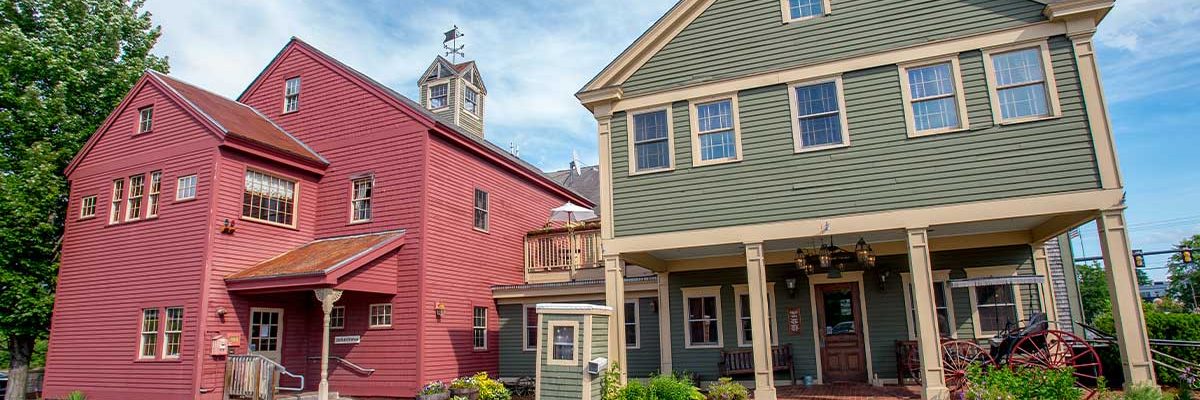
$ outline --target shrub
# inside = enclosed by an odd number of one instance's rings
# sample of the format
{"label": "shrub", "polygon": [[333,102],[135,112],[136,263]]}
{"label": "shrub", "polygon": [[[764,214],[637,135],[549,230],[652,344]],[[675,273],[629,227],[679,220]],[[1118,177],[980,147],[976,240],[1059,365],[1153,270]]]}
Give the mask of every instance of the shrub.
{"label": "shrub", "polygon": [[[1148,303],[1144,303],[1143,308],[1148,336],[1152,338],[1191,341],[1200,341],[1200,314],[1163,312]],[[1200,361],[1200,348],[1192,347],[1155,347],[1169,355],[1194,363]],[[1183,381],[1178,374],[1162,367],[1157,367],[1156,374],[1159,384],[1173,386],[1179,386]],[[1120,365],[1120,359],[1118,351],[1113,345],[1109,347],[1097,349],[1106,367]],[[1101,330],[1115,336],[1115,327],[1111,314],[1105,314],[1096,318],[1093,324]],[[1106,368],[1106,373],[1111,369],[1113,373],[1109,378],[1117,378],[1121,372],[1115,368]]]}
{"label": "shrub", "polygon": [[444,393],[448,392],[448,388],[445,383],[439,380],[430,382],[421,388],[419,395],[432,395]]}
{"label": "shrub", "polygon": [[715,383],[708,386],[707,400],[747,400],[749,397],[749,392],[747,388],[739,383],[735,382],[730,377],[722,377]]}
{"label": "shrub", "polygon": [[650,390],[647,386],[636,380],[630,380],[624,387],[619,390],[618,399],[621,400],[649,400],[653,398]]}
{"label": "shrub", "polygon": [[69,393],[62,399],[67,400],[86,400],[87,398],[86,394],[81,391],[77,390]]}
{"label": "shrub", "polygon": [[490,378],[486,372],[479,372],[471,378],[475,383],[479,390],[479,400],[511,400],[511,394],[507,388],[501,383]]}
{"label": "shrub", "polygon": [[1077,400],[1082,396],[1082,390],[1075,386],[1075,378],[1071,370],[1051,370],[1020,368],[1015,371],[1003,367],[986,370],[976,364],[969,368],[967,377],[969,386],[968,398],[983,400],[1014,400],[1018,399],[1067,400]]}
{"label": "shrub", "polygon": [[1151,385],[1137,385],[1125,391],[1122,397],[1125,400],[1166,400],[1170,398],[1162,392],[1157,386]]}
{"label": "shrub", "polygon": [[614,363],[609,368],[605,370],[601,381],[602,389],[601,400],[619,400],[621,397],[622,388],[620,384],[620,368],[618,363]]}
{"label": "shrub", "polygon": [[464,390],[477,389],[478,387],[473,377],[460,377],[453,380],[449,386],[450,390]]}
{"label": "shrub", "polygon": [[630,381],[625,387],[621,389],[618,398],[622,400],[705,400],[704,396],[690,379],[676,375],[661,374],[651,378],[648,386],[637,381]]}

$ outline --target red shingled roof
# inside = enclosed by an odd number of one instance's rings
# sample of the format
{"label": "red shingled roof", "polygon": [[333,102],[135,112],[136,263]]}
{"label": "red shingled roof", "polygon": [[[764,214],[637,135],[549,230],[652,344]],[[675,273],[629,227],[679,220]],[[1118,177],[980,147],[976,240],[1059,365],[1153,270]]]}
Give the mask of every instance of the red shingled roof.
{"label": "red shingled roof", "polygon": [[228,135],[281,151],[321,164],[329,164],[326,160],[299,140],[286,132],[256,110],[246,105],[224,97],[158,72],[150,71],[151,75],[172,89],[187,101],[198,111],[212,120]]}
{"label": "red shingled roof", "polygon": [[225,280],[230,281],[310,275],[329,275],[343,266],[360,261],[371,261],[363,258],[377,251],[387,252],[403,245],[404,229],[376,233],[337,237],[317,240],[291,250],[251,267],[228,276]]}

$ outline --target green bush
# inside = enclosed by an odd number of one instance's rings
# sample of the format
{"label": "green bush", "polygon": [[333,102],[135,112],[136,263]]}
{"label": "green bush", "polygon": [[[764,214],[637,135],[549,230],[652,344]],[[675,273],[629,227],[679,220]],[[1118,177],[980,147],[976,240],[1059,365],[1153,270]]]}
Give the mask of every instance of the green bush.
{"label": "green bush", "polygon": [[663,374],[652,377],[648,385],[643,384],[637,381],[631,381],[620,391],[619,400],[705,400],[704,396],[690,379],[680,376]]}
{"label": "green bush", "polygon": [[621,395],[622,388],[620,384],[620,378],[621,376],[619,363],[614,363],[609,368],[604,371],[601,382],[602,388],[601,400],[619,400]]}
{"label": "green bush", "polygon": [[1061,400],[1078,400],[1084,392],[1075,385],[1075,379],[1071,370],[1050,370],[1022,368],[1015,371],[1002,367],[985,370],[977,364],[968,368],[968,398],[982,400],[1015,400],[1022,399]]}
{"label": "green bush", "polygon": [[[1149,338],[1194,341],[1200,341],[1200,314],[1163,312],[1150,304],[1144,302],[1143,307],[1147,330]],[[1175,357],[1195,363],[1200,362],[1200,348],[1192,347],[1156,347],[1155,349]],[[1181,382],[1179,374],[1166,368],[1158,367],[1156,371],[1158,382],[1163,385],[1179,386]],[[1114,347],[1096,349],[1100,354],[1105,366],[1118,366],[1120,360],[1118,350]],[[1105,314],[1096,318],[1094,325],[1101,330],[1115,335],[1115,326],[1111,314]],[[1110,377],[1115,378],[1120,375],[1120,371],[1113,371]]]}
{"label": "green bush", "polygon": [[511,393],[502,383],[492,379],[488,376],[486,372],[480,372],[475,375],[472,378],[479,390],[478,400],[511,400]]}
{"label": "green bush", "polygon": [[749,397],[749,392],[747,388],[739,383],[735,382],[729,377],[722,377],[716,383],[712,384],[708,387],[708,392],[706,398],[709,400],[747,400]]}
{"label": "green bush", "polygon": [[1167,400],[1172,398],[1164,393],[1157,386],[1151,385],[1138,385],[1124,392],[1121,398],[1124,400]]}
{"label": "green bush", "polygon": [[77,390],[69,393],[62,399],[67,400],[86,400],[87,398],[86,394],[82,391]]}

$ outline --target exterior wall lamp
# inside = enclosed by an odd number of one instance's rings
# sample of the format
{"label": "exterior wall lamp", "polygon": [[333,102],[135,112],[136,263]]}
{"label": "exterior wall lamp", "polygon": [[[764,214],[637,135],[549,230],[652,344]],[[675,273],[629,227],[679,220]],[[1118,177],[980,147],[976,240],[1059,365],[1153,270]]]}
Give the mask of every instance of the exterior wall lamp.
{"label": "exterior wall lamp", "polygon": [[785,285],[788,292],[790,298],[795,298],[797,286],[797,279],[793,277],[785,278]]}
{"label": "exterior wall lamp", "polygon": [[436,302],[434,309],[436,318],[441,319],[444,315],[446,309],[446,305],[444,303],[438,302],[437,304]]}

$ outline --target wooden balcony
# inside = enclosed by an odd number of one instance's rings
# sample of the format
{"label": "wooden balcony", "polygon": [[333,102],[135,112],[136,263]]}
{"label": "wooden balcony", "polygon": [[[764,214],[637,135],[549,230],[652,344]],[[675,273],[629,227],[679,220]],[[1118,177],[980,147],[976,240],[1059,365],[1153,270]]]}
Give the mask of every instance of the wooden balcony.
{"label": "wooden balcony", "polygon": [[530,283],[576,280],[581,270],[597,269],[603,267],[601,255],[600,227],[598,223],[588,223],[571,227],[551,228],[530,232],[525,237],[525,259],[526,281]]}

